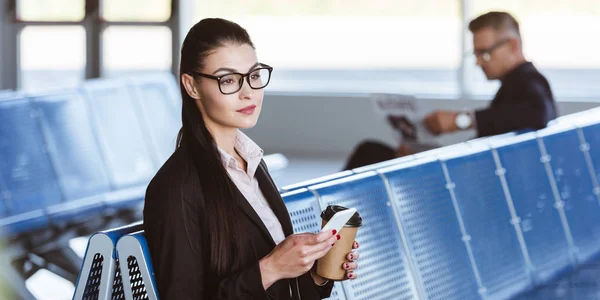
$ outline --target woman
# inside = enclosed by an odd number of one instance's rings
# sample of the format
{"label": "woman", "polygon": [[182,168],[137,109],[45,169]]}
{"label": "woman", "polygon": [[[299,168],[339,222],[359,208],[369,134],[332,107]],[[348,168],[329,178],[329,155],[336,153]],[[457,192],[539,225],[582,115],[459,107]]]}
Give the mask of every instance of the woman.
{"label": "woman", "polygon": [[[179,134],[177,150],[158,172],[147,189],[144,213],[144,226],[153,262],[159,295],[163,299],[319,299],[329,297],[333,284],[314,273],[314,262],[327,253],[340,236],[332,232],[292,234],[292,225],[286,208],[262,160],[262,150],[238,129],[254,127],[261,110],[264,87],[268,84],[272,68],[258,62],[254,47],[246,31],[237,24],[221,19],[205,19],[193,26],[186,38],[181,49],[180,86],[183,99],[182,128]],[[355,279],[358,253],[348,253],[348,261],[341,266],[346,269],[348,279]]]}

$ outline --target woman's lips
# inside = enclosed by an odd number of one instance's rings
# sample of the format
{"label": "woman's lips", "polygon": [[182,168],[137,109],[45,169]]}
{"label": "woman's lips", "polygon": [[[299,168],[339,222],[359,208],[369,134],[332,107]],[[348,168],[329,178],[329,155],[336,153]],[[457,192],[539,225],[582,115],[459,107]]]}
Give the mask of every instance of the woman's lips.
{"label": "woman's lips", "polygon": [[248,115],[252,115],[256,108],[256,105],[250,105],[248,106],[243,108],[239,110],[237,110],[237,112]]}

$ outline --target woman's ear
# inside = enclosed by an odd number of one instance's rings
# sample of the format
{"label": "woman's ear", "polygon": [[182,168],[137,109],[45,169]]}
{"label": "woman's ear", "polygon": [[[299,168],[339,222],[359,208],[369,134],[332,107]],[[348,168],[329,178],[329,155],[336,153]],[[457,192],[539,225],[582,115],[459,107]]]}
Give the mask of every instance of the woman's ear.
{"label": "woman's ear", "polygon": [[196,87],[195,83],[196,83],[194,78],[188,74],[182,74],[181,77],[181,81],[186,91],[190,97],[196,100],[199,100],[200,96]]}

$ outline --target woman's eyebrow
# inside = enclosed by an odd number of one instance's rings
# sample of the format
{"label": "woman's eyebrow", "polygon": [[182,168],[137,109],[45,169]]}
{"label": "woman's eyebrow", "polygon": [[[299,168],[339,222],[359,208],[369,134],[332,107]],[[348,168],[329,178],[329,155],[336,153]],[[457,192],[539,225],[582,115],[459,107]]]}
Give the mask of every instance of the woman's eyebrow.
{"label": "woman's eyebrow", "polygon": [[[239,72],[236,69],[223,67],[218,69],[212,74],[215,74],[219,72],[226,71],[232,73]],[[248,71],[250,71],[258,66],[260,66],[260,63],[256,62],[253,66],[250,67]]]}

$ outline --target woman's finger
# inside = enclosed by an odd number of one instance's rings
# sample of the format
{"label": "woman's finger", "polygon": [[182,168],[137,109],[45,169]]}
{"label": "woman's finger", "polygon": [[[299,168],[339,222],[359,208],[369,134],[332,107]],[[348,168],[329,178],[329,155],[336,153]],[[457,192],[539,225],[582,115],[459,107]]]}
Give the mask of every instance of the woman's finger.
{"label": "woman's finger", "polygon": [[352,246],[353,249],[358,249],[359,248],[359,244],[356,240],[353,244],[353,248]]}
{"label": "woman's finger", "polygon": [[346,278],[353,280],[357,278],[357,274],[351,271],[350,271],[346,273]]}
{"label": "woman's finger", "polygon": [[355,262],[345,262],[347,263],[343,263],[342,268],[348,271],[352,271],[356,269],[358,266],[359,265]]}
{"label": "woman's finger", "polygon": [[356,261],[359,257],[360,256],[359,253],[355,252],[350,252],[347,256],[347,260],[351,262],[354,261]]}

